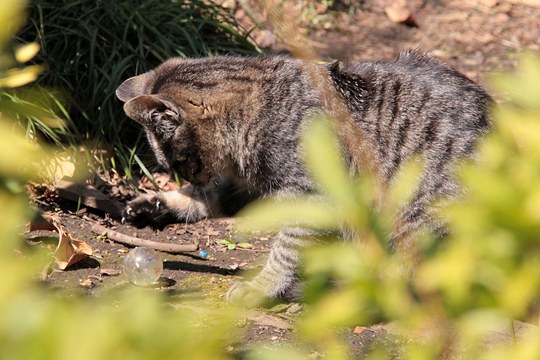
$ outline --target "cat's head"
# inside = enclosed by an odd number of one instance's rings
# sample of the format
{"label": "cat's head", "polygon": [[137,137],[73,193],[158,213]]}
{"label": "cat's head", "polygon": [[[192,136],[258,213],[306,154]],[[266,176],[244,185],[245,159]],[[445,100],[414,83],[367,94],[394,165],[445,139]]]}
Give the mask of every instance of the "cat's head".
{"label": "cat's head", "polygon": [[158,69],[128,79],[121,84],[116,91],[117,97],[124,102],[124,110],[126,115],[143,126],[152,149],[159,165],[170,172],[175,172],[188,181],[195,184],[204,184],[208,182],[211,176],[201,157],[201,133],[209,133],[200,130],[200,126],[205,114],[204,104],[197,95],[178,84],[166,82],[163,78],[167,73]]}

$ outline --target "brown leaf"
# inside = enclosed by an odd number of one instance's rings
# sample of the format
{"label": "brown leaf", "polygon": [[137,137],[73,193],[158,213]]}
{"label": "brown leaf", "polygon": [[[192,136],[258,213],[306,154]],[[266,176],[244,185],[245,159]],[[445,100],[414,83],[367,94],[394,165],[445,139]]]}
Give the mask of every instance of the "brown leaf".
{"label": "brown leaf", "polygon": [[79,285],[84,286],[82,287],[92,288],[101,283],[101,279],[95,276],[90,276],[83,280],[81,280],[79,281]]}
{"label": "brown leaf", "polygon": [[61,226],[55,224],[60,234],[59,242],[54,254],[56,263],[61,270],[63,270],[72,265],[86,258],[87,256],[92,255],[92,248],[86,242],[72,238],[70,234],[64,230]]}
{"label": "brown leaf", "polygon": [[28,224],[28,232],[39,231],[37,230],[52,231],[57,231],[57,229],[55,225],[49,220],[51,219],[46,219],[41,212],[38,212],[34,217]]}
{"label": "brown leaf", "polygon": [[411,12],[406,5],[406,2],[398,0],[391,5],[384,8],[385,12],[387,16],[392,22],[400,24],[406,24],[415,25],[415,22],[412,16]]}
{"label": "brown leaf", "polygon": [[356,326],[353,332],[356,334],[360,334],[364,332],[365,328],[365,327],[360,326]]}
{"label": "brown leaf", "polygon": [[121,274],[120,270],[109,268],[105,268],[100,270],[100,274],[106,276],[116,276]]}
{"label": "brown leaf", "polygon": [[109,199],[105,194],[89,185],[76,183],[65,180],[60,180],[55,185],[59,197],[88,206],[110,214],[116,216],[120,214],[121,205],[118,201]]}

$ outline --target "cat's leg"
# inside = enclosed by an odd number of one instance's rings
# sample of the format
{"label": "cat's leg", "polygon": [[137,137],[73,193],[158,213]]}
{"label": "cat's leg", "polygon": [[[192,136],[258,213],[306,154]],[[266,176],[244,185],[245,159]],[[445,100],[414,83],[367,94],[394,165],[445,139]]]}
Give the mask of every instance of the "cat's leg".
{"label": "cat's leg", "polygon": [[144,194],[129,202],[123,210],[123,221],[130,223],[138,227],[150,226],[159,228],[171,223],[180,222],[194,222],[205,218],[212,217],[215,205],[213,203],[214,192],[208,189],[190,186],[186,188],[178,191],[160,192],[154,195]]}
{"label": "cat's leg", "polygon": [[299,227],[286,227],[279,232],[273,239],[273,243],[266,263],[260,273],[250,280],[236,283],[228,290],[227,297],[228,301],[241,304],[250,307],[260,305],[266,298],[277,298],[283,295],[290,290],[292,286],[296,285],[298,278],[299,250],[312,244],[316,236],[315,231]]}
{"label": "cat's leg", "polygon": [[423,175],[417,189],[408,203],[401,211],[389,240],[389,248],[400,260],[403,265],[403,275],[409,275],[414,272],[418,261],[418,239],[427,234],[438,237],[444,237],[447,232],[446,225],[437,211],[438,207],[442,206],[461,195],[462,190],[455,178],[454,169],[454,164],[450,162],[442,162],[428,161]]}
{"label": "cat's leg", "polygon": [[160,192],[154,195],[144,194],[129,202],[123,212],[123,220],[139,227],[149,226],[160,228],[170,223],[187,222],[195,222],[207,218],[232,215],[253,198],[234,178],[215,178],[203,187],[191,185],[184,189],[176,191]]}

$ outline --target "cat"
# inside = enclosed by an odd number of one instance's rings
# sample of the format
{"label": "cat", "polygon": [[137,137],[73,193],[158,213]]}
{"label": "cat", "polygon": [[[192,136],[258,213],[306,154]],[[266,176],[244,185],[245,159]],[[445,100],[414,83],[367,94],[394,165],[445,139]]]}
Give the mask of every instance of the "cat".
{"label": "cat", "polygon": [[[423,227],[444,234],[444,226],[432,213],[431,207],[436,200],[453,198],[462,192],[455,179],[456,161],[473,157],[477,141],[491,128],[488,110],[492,100],[483,88],[432,56],[414,51],[405,51],[392,61],[376,61],[345,65],[340,63],[318,64],[281,55],[266,55],[254,57],[221,56],[197,59],[171,59],[149,72],[128,79],[117,88],[116,95],[124,104],[125,114],[143,126],[158,163],[166,170],[177,173],[191,184],[183,190],[141,196],[129,202],[122,213],[125,220],[140,227],[148,225],[159,227],[172,222],[193,222],[210,217],[231,216],[249,202],[262,197],[294,198],[300,194],[317,195],[317,185],[305,168],[300,140],[306,126],[315,115],[325,113],[334,118],[344,157],[353,175],[371,171],[381,185],[389,184],[403,164],[414,156],[421,157],[424,165],[418,186],[411,199],[398,215],[394,232],[389,235],[391,248],[397,252],[410,247],[414,232]],[[276,298],[286,293],[296,282],[299,250],[310,243],[309,238],[318,235],[304,227],[287,226],[276,235],[267,261],[261,272],[251,280],[234,284],[227,293],[227,299],[249,304],[263,297]]]}

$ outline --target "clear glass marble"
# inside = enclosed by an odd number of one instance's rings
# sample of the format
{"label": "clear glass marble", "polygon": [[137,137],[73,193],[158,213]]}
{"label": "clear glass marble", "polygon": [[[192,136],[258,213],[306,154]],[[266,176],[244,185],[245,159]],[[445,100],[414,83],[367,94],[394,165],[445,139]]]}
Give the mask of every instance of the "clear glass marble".
{"label": "clear glass marble", "polygon": [[162,274],[163,268],[163,263],[159,255],[155,250],[143,247],[137,247],[129,252],[125,257],[123,266],[124,274],[131,283],[138,286],[149,286],[155,284]]}

